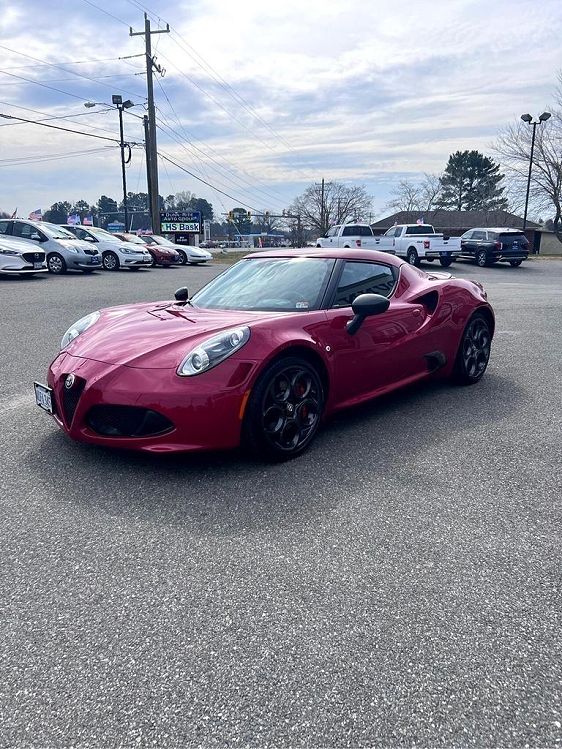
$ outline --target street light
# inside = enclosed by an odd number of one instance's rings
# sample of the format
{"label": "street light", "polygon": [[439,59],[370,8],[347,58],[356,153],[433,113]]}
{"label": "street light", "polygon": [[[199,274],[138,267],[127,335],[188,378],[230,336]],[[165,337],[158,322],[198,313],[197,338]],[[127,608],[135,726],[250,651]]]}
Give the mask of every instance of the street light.
{"label": "street light", "polygon": [[[123,110],[128,109],[136,105],[131,100],[127,100],[123,102],[122,95],[112,95],[112,103],[117,109],[119,113],[120,141],[121,163],[122,172],[123,202],[125,230],[128,231],[128,210],[127,199],[126,176],[125,164],[130,162],[131,155],[129,146],[129,155],[127,160],[125,160],[125,146],[123,128]],[[91,108],[97,105],[108,106],[112,106],[101,102],[94,102],[88,101],[83,105],[87,108]]]}
{"label": "street light", "polygon": [[527,124],[531,124],[533,129],[532,132],[532,138],[530,156],[526,195],[523,224],[523,232],[526,228],[528,205],[533,158],[536,130],[537,125],[544,123],[551,117],[551,113],[548,112],[544,112],[539,116],[538,121],[533,121],[533,117],[528,113],[521,115],[521,119]]}

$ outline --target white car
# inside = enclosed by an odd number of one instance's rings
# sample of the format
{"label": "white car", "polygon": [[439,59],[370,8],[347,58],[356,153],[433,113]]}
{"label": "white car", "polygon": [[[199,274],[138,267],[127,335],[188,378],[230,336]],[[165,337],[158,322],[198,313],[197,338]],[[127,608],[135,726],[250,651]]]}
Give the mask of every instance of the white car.
{"label": "white car", "polygon": [[153,262],[149,252],[142,247],[133,246],[119,237],[101,228],[87,226],[66,224],[64,228],[83,241],[98,248],[101,253],[103,268],[110,271],[115,271],[122,267],[137,270],[141,267],[150,267]]}
{"label": "white car", "polygon": [[46,254],[42,249],[31,247],[29,242],[0,234],[0,274],[26,276],[33,276],[38,273],[45,273],[49,271],[46,265]]}
{"label": "white car", "polygon": [[48,271],[54,274],[63,274],[70,270],[78,270],[86,273],[90,273],[101,267],[101,256],[97,249],[85,242],[79,240],[62,226],[40,221],[1,219],[0,224],[0,234],[16,237],[45,252]]}
{"label": "white car", "polygon": [[183,265],[189,264],[194,265],[205,263],[212,259],[213,255],[207,250],[196,246],[175,244],[166,238],[159,236],[153,236],[152,239],[156,241],[159,245],[168,246],[172,247],[179,253],[180,257],[179,263]]}

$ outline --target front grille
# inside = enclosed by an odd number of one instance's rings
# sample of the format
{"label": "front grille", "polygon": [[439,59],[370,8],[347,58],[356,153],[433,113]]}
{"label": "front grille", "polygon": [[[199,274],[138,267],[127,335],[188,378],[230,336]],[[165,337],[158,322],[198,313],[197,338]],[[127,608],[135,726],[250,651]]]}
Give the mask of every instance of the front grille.
{"label": "front grille", "polygon": [[22,258],[28,263],[41,262],[45,261],[45,252],[27,252],[22,254]]}
{"label": "front grille", "polygon": [[121,437],[141,437],[154,436],[166,433],[174,428],[173,423],[164,416],[152,410],[130,406],[106,405],[92,406],[86,417],[86,422],[90,428],[102,436]]}
{"label": "front grille", "polygon": [[65,383],[67,375],[63,375],[62,401],[63,413],[65,421],[68,427],[70,427],[80,398],[86,383],[84,379],[76,377],[73,386],[70,388],[66,388]]}
{"label": "front grille", "polygon": [[98,254],[98,250],[96,249],[92,249],[88,248],[83,250],[86,255],[96,255]]}

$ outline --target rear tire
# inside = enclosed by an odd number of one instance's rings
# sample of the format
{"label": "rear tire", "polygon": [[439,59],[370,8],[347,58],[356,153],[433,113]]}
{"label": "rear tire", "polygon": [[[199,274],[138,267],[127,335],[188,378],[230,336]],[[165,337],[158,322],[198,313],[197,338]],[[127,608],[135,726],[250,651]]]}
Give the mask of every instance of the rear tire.
{"label": "rear tire", "polygon": [[453,262],[452,258],[440,258],[440,263],[442,267],[449,267],[452,263]]}
{"label": "rear tire", "polygon": [[513,260],[509,261],[510,266],[513,267],[517,267],[521,265],[522,261],[523,260],[519,259],[517,260]]}
{"label": "rear tire", "polygon": [[476,255],[475,259],[476,263],[479,267],[486,267],[488,264],[488,259],[487,254],[485,250],[479,250]]}
{"label": "rear tire", "polygon": [[453,380],[460,385],[472,385],[479,381],[483,376],[488,364],[490,353],[492,336],[488,320],[483,314],[476,312],[469,320],[463,332],[455,361],[453,372]]}
{"label": "rear tire", "polygon": [[119,270],[120,264],[119,257],[113,252],[109,251],[103,254],[102,263],[104,270],[111,271],[115,271]]}
{"label": "rear tire", "polygon": [[243,426],[243,443],[255,453],[270,460],[283,461],[296,457],[306,450],[312,442],[320,425],[324,408],[325,399],[324,390],[320,376],[315,367],[305,359],[293,356],[288,356],[273,362],[260,376],[250,395]]}
{"label": "rear tire", "polygon": [[51,253],[47,258],[47,265],[49,272],[55,275],[61,275],[67,273],[67,267],[66,263],[64,259],[60,254],[56,253]]}
{"label": "rear tire", "polygon": [[420,265],[420,260],[416,249],[412,247],[408,249],[406,259],[409,264],[419,268]]}

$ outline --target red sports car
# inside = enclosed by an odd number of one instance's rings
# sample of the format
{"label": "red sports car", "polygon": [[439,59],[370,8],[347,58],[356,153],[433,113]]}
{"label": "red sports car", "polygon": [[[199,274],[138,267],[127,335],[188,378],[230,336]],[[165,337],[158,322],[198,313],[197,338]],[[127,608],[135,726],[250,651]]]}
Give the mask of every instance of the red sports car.
{"label": "red sports car", "polygon": [[494,314],[481,285],[440,272],[423,272],[394,256],[366,250],[306,250],[279,250],[248,255],[189,298],[186,288],[176,291],[175,300],[119,306],[94,312],[75,323],[63,336],[60,353],[50,366],[47,386],[35,382],[36,400],[73,439],[102,445],[156,452],[230,449],[242,443],[276,460],[296,456],[310,445],[324,417],[418,380],[433,377],[451,377],[461,384],[475,384],[486,371],[494,328]]}

